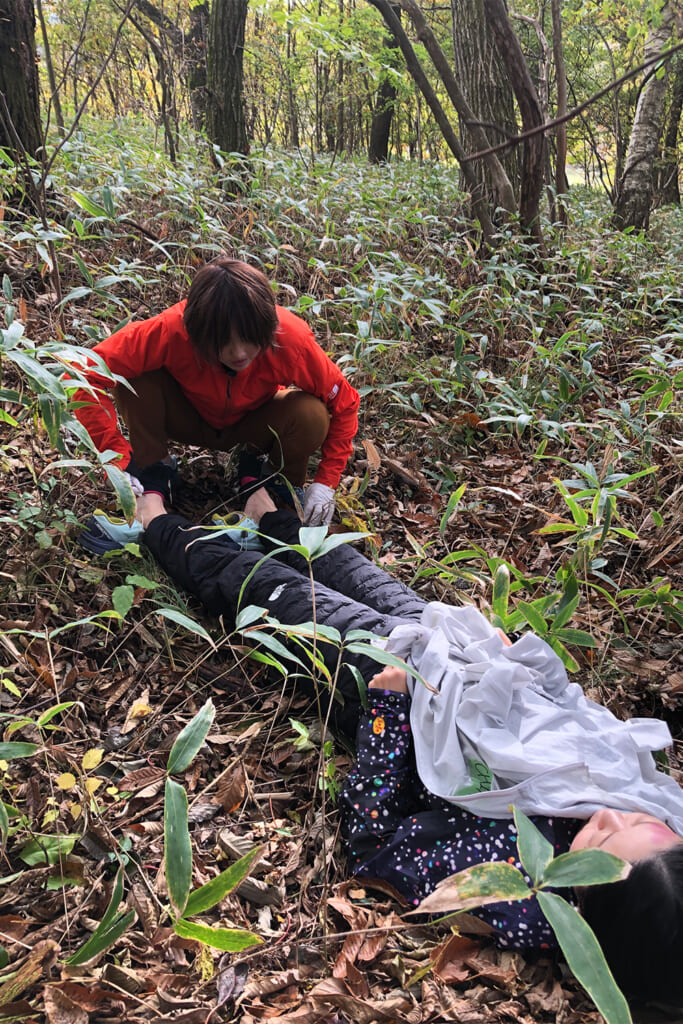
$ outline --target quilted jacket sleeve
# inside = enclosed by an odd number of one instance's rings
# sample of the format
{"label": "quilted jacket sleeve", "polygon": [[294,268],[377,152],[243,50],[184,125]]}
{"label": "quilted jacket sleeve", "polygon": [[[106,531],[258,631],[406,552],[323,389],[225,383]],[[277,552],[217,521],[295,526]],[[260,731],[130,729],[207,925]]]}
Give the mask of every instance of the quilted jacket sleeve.
{"label": "quilted jacket sleeve", "polygon": [[[164,313],[146,320],[131,323],[95,346],[94,350],[104,361],[111,372],[129,381],[143,373],[161,368],[164,364],[167,332]],[[129,442],[119,430],[115,406],[110,393],[114,386],[114,382],[92,370],[87,376],[96,393],[81,389],[75,392],[73,400],[84,405],[75,412],[77,417],[86,429],[99,451],[112,450],[122,455],[122,468],[126,468],[130,460],[132,450]]]}
{"label": "quilted jacket sleeve", "polygon": [[316,341],[308,325],[300,318],[286,309],[278,307],[280,326],[276,342],[282,346],[277,356],[285,372],[282,383],[286,385],[290,383],[324,402],[331,416],[328,435],[322,446],[320,464],[315,476],[315,481],[336,489],[353,448],[353,441],[358,429],[358,410],[360,403],[360,396]]}

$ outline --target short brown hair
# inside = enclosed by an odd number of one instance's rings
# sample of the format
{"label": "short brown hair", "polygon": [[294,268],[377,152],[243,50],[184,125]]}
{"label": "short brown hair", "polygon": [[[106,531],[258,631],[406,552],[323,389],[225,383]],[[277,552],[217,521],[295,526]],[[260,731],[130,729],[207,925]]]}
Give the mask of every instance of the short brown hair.
{"label": "short brown hair", "polygon": [[243,262],[225,257],[221,257],[199,269],[190,288],[184,313],[184,324],[193,345],[207,361],[214,363],[218,361],[220,351],[229,341],[233,330],[245,341],[266,349],[274,345],[274,336],[278,323],[273,292],[269,282],[263,273]]}

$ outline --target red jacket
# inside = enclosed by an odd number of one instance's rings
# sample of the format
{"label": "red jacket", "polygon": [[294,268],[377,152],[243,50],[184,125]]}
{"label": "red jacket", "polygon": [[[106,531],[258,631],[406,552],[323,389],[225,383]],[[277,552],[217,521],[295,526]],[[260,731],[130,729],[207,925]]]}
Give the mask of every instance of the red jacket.
{"label": "red jacket", "polygon": [[[282,387],[293,386],[322,399],[331,415],[329,433],[322,447],[322,456],[315,480],[333,488],[337,486],[352,449],[352,441],[357,431],[359,395],[316,342],[310,329],[302,319],[282,307],[276,307],[279,324],[275,337],[275,347],[260,353],[246,369],[232,376],[225,370],[206,363],[193,347],[183,323],[184,301],[150,319],[129,324],[93,348],[112,372],[129,380],[146,372],[164,368],[173,376],[188,399],[207,422],[217,429],[234,424],[248,412],[268,401]],[[97,404],[86,390],[75,392],[74,401],[89,403],[75,412],[100,451],[109,449],[121,453],[125,467],[133,450],[118,428],[116,412],[109,390],[114,386],[112,381],[94,372],[87,375],[92,383],[102,389]]]}

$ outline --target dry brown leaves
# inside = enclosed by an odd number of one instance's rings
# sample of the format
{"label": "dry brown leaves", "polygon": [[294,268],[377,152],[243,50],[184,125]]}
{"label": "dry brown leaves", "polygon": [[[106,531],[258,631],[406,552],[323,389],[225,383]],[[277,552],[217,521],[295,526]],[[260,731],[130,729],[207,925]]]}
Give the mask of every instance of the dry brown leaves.
{"label": "dry brown leaves", "polygon": [[[81,520],[107,496],[74,472],[36,501],[53,546],[39,551],[33,530],[6,525],[2,543],[0,666],[13,688],[0,691],[3,712],[32,719],[58,702],[71,702],[42,737],[29,722],[10,738],[42,743],[40,756],[10,763],[5,785],[28,823],[8,842],[2,874],[17,877],[0,889],[0,938],[10,962],[0,973],[0,1018],[63,1024],[137,1022],[204,1024],[226,1021],[314,1024],[459,1021],[463,1024],[542,1020],[576,1024],[598,1021],[588,1002],[548,959],[530,960],[497,951],[486,936],[460,935],[403,921],[401,904],[388,893],[347,883],[333,806],[323,820],[316,777],[317,753],[297,750],[288,718],[314,721],[309,705],[220,638],[218,652],[153,615],[158,596],[180,605],[182,596],[136,587],[136,603],[128,618],[107,631],[85,621],[60,633],[51,632],[112,606],[112,592],[132,571],[168,585],[147,559],[92,560],[76,547],[59,510],[72,509]],[[547,448],[547,460],[535,462],[517,444],[491,437],[479,422],[429,413],[411,422],[395,414],[390,437],[379,427],[389,413],[370,395],[364,413],[364,440],[346,478],[345,528],[371,530],[383,564],[430,598],[484,603],[488,595],[482,575],[442,561],[449,553],[469,548],[505,558],[527,576],[550,577],[567,556],[566,544],[538,530],[566,516],[552,479],[564,473]],[[205,883],[256,843],[264,855],[244,885],[207,916],[211,924],[254,929],[265,941],[257,950],[230,956],[177,937],[169,924],[163,867],[163,781],[167,754],[177,733],[209,696],[218,708],[212,732],[186,775],[194,853],[194,885]],[[683,697],[683,655],[678,641],[655,614],[624,608],[630,635],[610,602],[587,589],[573,624],[590,630],[601,644],[594,656],[578,653],[591,694],[625,714],[666,714],[678,738]],[[636,504],[647,546],[606,552],[606,568],[624,588],[673,569],[681,552],[676,500],[664,508],[667,529],[663,536]],[[126,903],[137,917],[113,950],[82,968],[67,968],[63,960],[89,937],[107,908],[118,857],[126,863]],[[50,456],[45,436],[26,425],[3,448],[12,491],[31,496]],[[211,457],[186,465],[186,515],[201,519],[219,502],[226,461]],[[30,832],[77,836],[63,869],[75,882],[54,890],[60,867],[24,864],[20,854]],[[450,478],[468,483],[462,501],[443,524]],[[83,756],[93,748],[105,751],[97,769],[83,772]],[[339,775],[349,768],[351,756],[340,748],[335,755]],[[0,511],[11,518],[14,500],[3,494]],[[72,791],[56,785],[67,772],[75,777]],[[360,502],[356,496],[366,470],[370,483]],[[98,781],[96,792],[84,791],[87,779]],[[201,617],[192,601],[185,610]]]}

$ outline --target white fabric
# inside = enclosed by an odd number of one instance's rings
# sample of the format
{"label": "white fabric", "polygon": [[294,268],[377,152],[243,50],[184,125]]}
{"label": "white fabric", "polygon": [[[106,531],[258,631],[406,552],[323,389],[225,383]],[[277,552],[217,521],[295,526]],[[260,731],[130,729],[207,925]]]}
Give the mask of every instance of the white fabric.
{"label": "white fabric", "polygon": [[[406,659],[438,692],[433,693],[418,680],[409,680],[412,696],[411,719],[418,773],[429,791],[476,814],[509,818],[511,803],[529,815],[535,813],[586,818],[602,807],[650,813],[667,822],[679,835],[683,835],[683,791],[673,779],[656,769],[652,753],[672,745],[669,727],[658,719],[633,719],[622,723],[607,709],[587,699],[578,683],[570,683],[561,660],[543,640],[529,633],[508,648],[488,621],[474,607],[455,608],[434,602],[426,607],[420,623],[400,625],[392,633],[386,649]],[[472,762],[484,762],[493,776],[481,783],[481,765]],[[479,786],[487,791],[471,792]]]}
{"label": "white fabric", "polygon": [[332,518],[335,508],[335,493],[333,489],[321,483],[313,482],[306,490],[304,498],[304,525],[309,526],[328,525]]}

